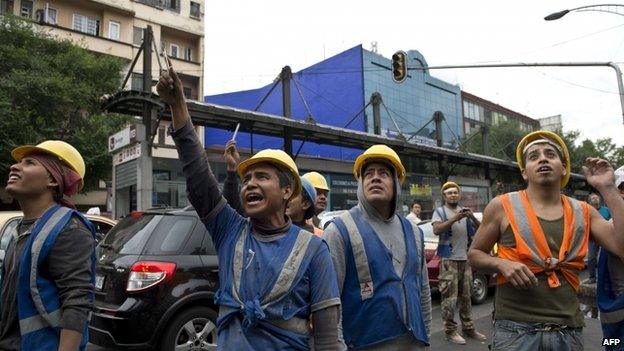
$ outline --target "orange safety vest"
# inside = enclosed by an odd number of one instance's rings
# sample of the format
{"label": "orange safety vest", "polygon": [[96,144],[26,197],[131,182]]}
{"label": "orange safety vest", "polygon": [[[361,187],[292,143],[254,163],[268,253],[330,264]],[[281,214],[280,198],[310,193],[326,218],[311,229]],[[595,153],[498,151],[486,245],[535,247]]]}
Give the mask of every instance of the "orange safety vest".
{"label": "orange safety vest", "polygon": [[[536,215],[531,206],[525,191],[519,191],[505,194],[500,196],[504,210],[515,237],[516,247],[510,247],[499,244],[498,257],[526,264],[531,271],[535,274],[543,272],[547,275],[549,287],[555,288],[561,285],[556,273],[558,270],[577,292],[580,284],[579,278],[575,270],[583,270],[585,265],[583,260],[587,252],[590,229],[589,205],[561,194],[564,218],[564,228],[563,239],[559,252],[559,257],[553,257],[547,242],[546,237]],[[497,284],[505,283],[506,279],[498,273],[497,278]]]}

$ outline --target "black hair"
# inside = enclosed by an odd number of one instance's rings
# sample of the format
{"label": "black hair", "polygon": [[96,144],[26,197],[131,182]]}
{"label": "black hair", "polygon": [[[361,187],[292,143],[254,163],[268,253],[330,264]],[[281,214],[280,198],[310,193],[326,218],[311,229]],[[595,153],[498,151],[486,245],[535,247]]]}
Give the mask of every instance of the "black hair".
{"label": "black hair", "polygon": [[280,166],[274,165],[277,171],[278,178],[279,180],[279,184],[280,188],[285,188],[283,187],[289,186],[294,187],[294,177],[293,176],[290,172],[285,170]]}
{"label": "black hair", "polygon": [[415,206],[413,205],[418,205],[422,207],[418,201],[417,200],[413,200],[411,204],[410,208],[412,208]]}

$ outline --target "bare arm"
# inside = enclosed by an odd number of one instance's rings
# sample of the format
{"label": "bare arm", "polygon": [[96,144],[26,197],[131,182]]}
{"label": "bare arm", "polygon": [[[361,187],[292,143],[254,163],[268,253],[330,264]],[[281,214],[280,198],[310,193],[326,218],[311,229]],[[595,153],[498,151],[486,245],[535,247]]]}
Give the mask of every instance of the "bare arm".
{"label": "bare arm", "polygon": [[74,351],[79,349],[82,338],[82,333],[73,330],[67,329],[61,329],[59,346],[58,351]]}
{"label": "bare arm", "polygon": [[457,213],[451,217],[446,221],[437,221],[432,223],[433,231],[435,235],[439,235],[442,233],[449,231],[454,223],[466,217],[465,213],[461,213]]}
{"label": "bare arm", "polygon": [[607,161],[595,158],[587,158],[584,170],[588,183],[598,190],[602,196],[607,206],[612,214],[612,222],[607,222],[594,207],[590,207],[590,211],[591,235],[599,245],[604,247],[610,252],[624,259],[624,200],[620,195],[618,189],[615,187],[613,170]]}
{"label": "bare arm", "polygon": [[502,223],[504,216],[504,210],[501,202],[499,198],[495,198],[486,207],[483,214],[483,220],[476,233],[470,249],[468,253],[468,258],[472,267],[488,273],[500,273],[516,288],[526,289],[532,285],[537,285],[538,281],[535,276],[525,264],[489,255],[494,245],[500,238]]}

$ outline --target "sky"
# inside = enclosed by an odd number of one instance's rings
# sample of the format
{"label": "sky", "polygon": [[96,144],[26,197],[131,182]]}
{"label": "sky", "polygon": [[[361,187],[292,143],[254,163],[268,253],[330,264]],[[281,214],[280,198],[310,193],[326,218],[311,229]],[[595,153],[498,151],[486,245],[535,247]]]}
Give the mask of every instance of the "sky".
{"label": "sky", "polygon": [[[284,65],[290,65],[294,72],[360,44],[369,51],[373,42],[377,42],[377,52],[388,58],[397,50],[418,50],[423,54],[429,66],[496,63],[599,62],[624,62],[624,16],[601,12],[572,12],[557,21],[544,21],[544,17],[551,13],[594,3],[574,0],[526,0],[522,1],[448,0],[425,1],[279,0],[210,0],[205,2],[205,67],[204,94],[209,95],[255,88],[271,83]],[[430,71],[431,75],[457,85],[466,91],[533,118],[562,115],[564,130],[579,130],[583,138],[595,139],[611,137],[617,145],[624,145],[624,126],[615,71],[607,67],[573,68],[485,68]],[[624,1],[619,12],[624,14]]]}

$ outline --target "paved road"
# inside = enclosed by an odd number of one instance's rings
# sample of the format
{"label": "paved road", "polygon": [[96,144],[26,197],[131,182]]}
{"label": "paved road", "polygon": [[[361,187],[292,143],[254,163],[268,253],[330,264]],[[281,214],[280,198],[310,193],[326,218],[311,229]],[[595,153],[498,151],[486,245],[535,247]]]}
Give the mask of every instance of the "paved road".
{"label": "paved road", "polygon": [[[439,295],[434,295],[433,304],[433,317],[432,326],[431,349],[443,351],[459,351],[488,350],[488,345],[491,340],[492,328],[491,316],[493,304],[493,297],[492,296],[482,305],[473,306],[473,317],[477,329],[488,336],[489,340],[485,342],[480,342],[469,338],[466,345],[461,346],[450,343],[444,339],[444,333],[443,326],[440,314],[440,304]],[[602,334],[599,320],[591,318],[586,318],[586,326],[584,329],[585,350],[591,351],[594,350],[601,350]],[[113,351],[113,349],[106,349],[92,345],[87,346],[87,351]]]}

